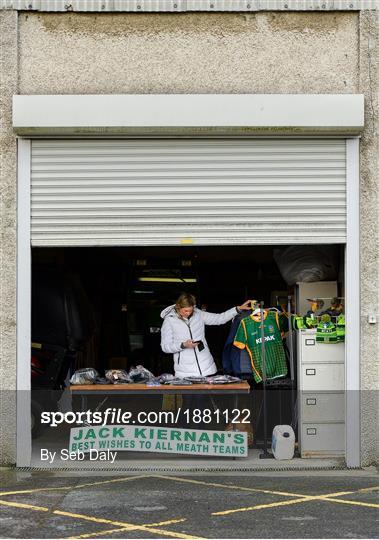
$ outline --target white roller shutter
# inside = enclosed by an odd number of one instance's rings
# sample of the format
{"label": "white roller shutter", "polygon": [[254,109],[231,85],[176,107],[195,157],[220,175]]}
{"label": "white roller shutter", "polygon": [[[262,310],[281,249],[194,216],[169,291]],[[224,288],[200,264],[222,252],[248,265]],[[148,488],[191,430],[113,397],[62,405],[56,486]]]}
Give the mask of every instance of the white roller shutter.
{"label": "white roller shutter", "polygon": [[263,244],[343,243],[346,239],[346,142],[342,139],[213,139],[33,140],[32,145],[31,190],[31,233],[33,246],[179,245],[184,244],[207,245]]}

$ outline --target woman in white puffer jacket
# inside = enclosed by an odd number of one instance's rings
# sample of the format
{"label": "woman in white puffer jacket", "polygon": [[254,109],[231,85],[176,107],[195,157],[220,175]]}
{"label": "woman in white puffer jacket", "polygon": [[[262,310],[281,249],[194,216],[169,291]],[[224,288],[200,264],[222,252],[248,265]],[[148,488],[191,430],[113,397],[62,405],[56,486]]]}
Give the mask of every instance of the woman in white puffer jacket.
{"label": "woman in white puffer jacket", "polygon": [[195,308],[196,300],[193,295],[184,293],[180,296],[175,304],[168,307],[161,312],[161,316],[164,320],[161,330],[161,347],[164,352],[173,354],[175,375],[177,377],[183,378],[187,376],[208,376],[216,373],[217,368],[205,338],[205,325],[221,325],[226,323],[243,310],[248,310],[251,306],[251,299],[240,306],[234,307],[220,314],[211,313]]}

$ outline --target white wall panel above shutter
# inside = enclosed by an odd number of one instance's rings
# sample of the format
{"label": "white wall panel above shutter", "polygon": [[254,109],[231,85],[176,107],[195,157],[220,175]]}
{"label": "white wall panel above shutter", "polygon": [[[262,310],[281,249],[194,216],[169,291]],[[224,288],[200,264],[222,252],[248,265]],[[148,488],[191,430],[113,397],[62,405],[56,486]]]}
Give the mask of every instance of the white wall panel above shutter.
{"label": "white wall panel above shutter", "polygon": [[346,155],[344,139],[181,139],[33,140],[32,145],[31,196],[31,233],[33,246],[178,245],[182,244],[209,245],[262,244],[344,243],[346,239]]}

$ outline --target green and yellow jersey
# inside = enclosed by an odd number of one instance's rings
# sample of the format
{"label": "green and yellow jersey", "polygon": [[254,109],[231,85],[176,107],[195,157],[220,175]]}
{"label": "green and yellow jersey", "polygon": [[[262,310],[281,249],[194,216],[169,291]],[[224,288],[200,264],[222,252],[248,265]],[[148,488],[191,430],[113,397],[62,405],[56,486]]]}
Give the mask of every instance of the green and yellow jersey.
{"label": "green and yellow jersey", "polygon": [[[276,312],[269,311],[264,313],[264,337],[265,343],[266,379],[273,379],[285,376],[287,372],[286,358],[282,340],[282,333],[288,331],[288,318],[286,315]],[[234,342],[235,346],[241,349],[247,349],[250,359],[254,378],[257,383],[262,382],[262,348],[261,325],[261,314],[256,314],[242,319],[236,334]]]}

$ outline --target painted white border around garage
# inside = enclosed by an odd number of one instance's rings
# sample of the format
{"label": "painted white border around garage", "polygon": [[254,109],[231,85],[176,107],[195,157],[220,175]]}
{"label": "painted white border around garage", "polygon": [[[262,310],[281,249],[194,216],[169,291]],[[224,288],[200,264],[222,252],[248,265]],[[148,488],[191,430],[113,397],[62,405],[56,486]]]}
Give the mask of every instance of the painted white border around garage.
{"label": "painted white border around garage", "polygon": [[226,94],[222,95],[204,94],[150,94],[146,95],[14,95],[13,100],[13,129],[20,136],[55,136],[111,135],[148,136],[167,135],[184,136],[205,134],[209,136],[285,135],[304,135],[308,134],[323,135],[358,135],[364,128],[364,96],[360,94],[345,94],[341,95],[327,94],[312,95],[296,94]]}
{"label": "painted white border around garage", "polygon": [[314,11],[318,12],[333,11],[354,11],[378,9],[378,0],[0,0],[0,9],[26,10],[30,11],[65,12],[147,12],[192,12],[196,11],[211,12],[239,12],[276,11]]}
{"label": "painted white border around garage", "polygon": [[347,239],[345,256],[346,314],[346,339],[345,354],[346,406],[345,410],[346,418],[346,460],[348,467],[360,467],[360,461],[360,372],[360,247],[359,204],[359,138],[346,140],[347,206]]}
{"label": "painted white border around garage", "polygon": [[17,429],[17,466],[30,466],[31,452],[31,363],[30,359],[31,343],[31,254],[30,231],[30,192],[31,150],[30,140],[24,139],[18,139],[18,173],[17,226],[17,368],[16,372],[17,382],[17,409],[16,413]]}
{"label": "painted white border around garage", "polygon": [[[347,243],[345,265],[346,263],[346,312],[347,332],[346,365],[346,458],[347,467],[360,467],[360,327],[359,247],[359,138],[346,139],[347,149]],[[31,438],[29,390],[30,385],[31,299],[30,195],[30,140],[19,139],[18,148],[18,276],[17,315],[17,386],[18,392],[17,415],[17,466],[31,466]]]}

